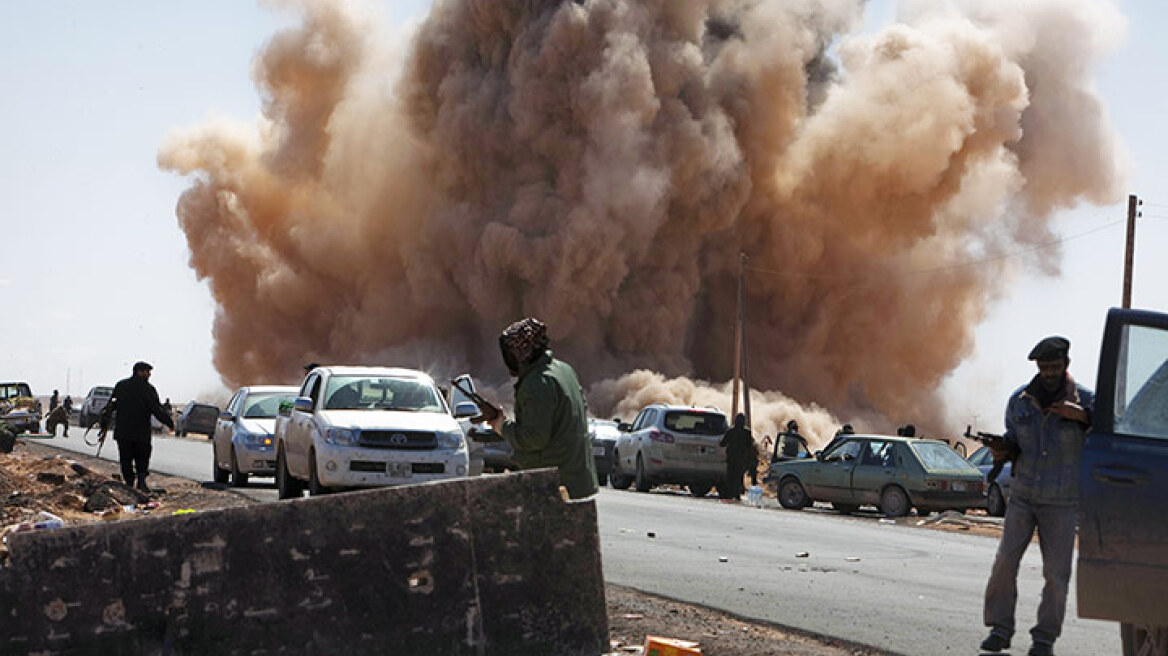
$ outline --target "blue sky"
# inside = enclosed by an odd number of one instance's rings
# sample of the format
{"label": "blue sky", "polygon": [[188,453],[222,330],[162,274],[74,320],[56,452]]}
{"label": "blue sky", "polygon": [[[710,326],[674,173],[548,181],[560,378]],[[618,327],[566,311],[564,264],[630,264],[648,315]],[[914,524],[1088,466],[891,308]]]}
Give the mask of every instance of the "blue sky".
{"label": "blue sky", "polygon": [[[157,147],[172,128],[192,125],[215,114],[251,121],[259,112],[259,101],[249,73],[252,57],[290,16],[241,0],[122,1],[108,4],[83,1],[0,2],[0,90],[0,245],[0,331],[0,378],[27,379],[43,395],[55,388],[82,397],[91,385],[107,384],[127,374],[135,359],[155,363],[154,384],[175,402],[221,393],[218,378],[211,365],[213,301],[187,265],[187,248],[173,209],[188,181],[156,168]],[[1060,333],[1072,338],[1072,371],[1091,386],[1105,311],[1120,301],[1124,233],[1121,225],[1064,243],[1061,278],[1029,276],[1017,283],[978,332],[978,351],[947,383],[948,398],[963,422],[977,421],[988,430],[999,427],[1005,395],[1033,373],[1024,357],[1033,343],[1046,334]],[[1168,62],[1168,42],[1158,31],[1168,20],[1166,3],[1143,0],[1118,3],[1129,20],[1128,35],[1116,53],[1101,62],[1095,79],[1131,157],[1131,190],[1146,198],[1145,218],[1138,227],[1134,303],[1141,307],[1168,310],[1168,261],[1161,255],[1168,240],[1168,195],[1158,187],[1168,170],[1168,94],[1156,75]],[[1079,208],[1060,215],[1054,229],[1071,238],[1124,217],[1125,206]],[[401,30],[428,10],[427,0],[385,1],[386,30]],[[868,25],[877,25],[896,12],[894,2],[873,1]]]}

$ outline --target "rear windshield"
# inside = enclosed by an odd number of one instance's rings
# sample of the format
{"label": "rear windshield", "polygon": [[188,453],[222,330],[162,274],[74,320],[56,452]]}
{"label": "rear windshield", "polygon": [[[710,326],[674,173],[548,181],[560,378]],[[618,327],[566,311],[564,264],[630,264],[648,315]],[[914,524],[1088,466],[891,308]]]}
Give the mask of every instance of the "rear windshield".
{"label": "rear windshield", "polygon": [[946,444],[935,442],[915,442],[910,445],[918,456],[927,471],[958,471],[979,473],[977,469]]}
{"label": "rear windshield", "polygon": [[720,435],[726,432],[727,424],[725,416],[719,413],[695,411],[672,411],[665,414],[664,427],[671,432],[707,435]]}
{"label": "rear windshield", "polygon": [[106,387],[101,387],[93,389],[92,394],[95,397],[105,397],[107,398],[111,396],[113,389]]}
{"label": "rear windshield", "polygon": [[432,384],[414,379],[389,377],[349,376],[335,376],[329,379],[325,399],[325,409],[358,409],[433,412],[446,412],[445,407],[436,389]]}
{"label": "rear windshield", "polygon": [[274,393],[270,394],[254,394],[248,395],[242,415],[246,418],[264,419],[275,418],[282,403],[291,404],[295,398],[295,393]]}
{"label": "rear windshield", "polygon": [[188,414],[189,417],[202,420],[209,419],[217,419],[218,415],[218,411],[215,407],[207,406],[195,406]]}

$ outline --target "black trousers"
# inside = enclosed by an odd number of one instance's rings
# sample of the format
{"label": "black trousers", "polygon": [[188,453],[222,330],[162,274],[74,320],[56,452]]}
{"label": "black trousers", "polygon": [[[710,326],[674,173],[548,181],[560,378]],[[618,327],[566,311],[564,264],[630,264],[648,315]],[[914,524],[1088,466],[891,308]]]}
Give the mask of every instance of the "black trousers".
{"label": "black trousers", "polygon": [[119,451],[119,458],[124,484],[132,486],[137,484],[144,485],[149,472],[149,463],[153,445],[148,441],[134,441],[124,440],[117,442]]}

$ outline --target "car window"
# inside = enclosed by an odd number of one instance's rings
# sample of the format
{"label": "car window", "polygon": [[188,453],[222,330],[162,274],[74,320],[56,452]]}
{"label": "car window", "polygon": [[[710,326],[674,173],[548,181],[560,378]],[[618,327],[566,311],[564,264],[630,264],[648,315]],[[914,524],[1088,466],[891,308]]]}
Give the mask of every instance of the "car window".
{"label": "car window", "polygon": [[921,441],[911,443],[911,448],[917,455],[927,471],[961,471],[976,470],[972,465],[958,454],[948,445],[942,443]]}
{"label": "car window", "polygon": [[294,398],[292,394],[273,393],[271,394],[253,394],[248,396],[244,404],[244,411],[238,415],[247,418],[275,418],[278,413],[281,403],[291,403]]}
{"label": "car window", "polygon": [[230,400],[227,406],[226,411],[234,415],[240,414],[240,407],[244,394],[242,391],[238,391]]}
{"label": "car window", "polygon": [[212,406],[202,405],[198,405],[192,408],[189,414],[192,419],[199,421],[213,421],[217,419],[218,415],[218,409]]}
{"label": "car window", "polygon": [[665,414],[664,427],[671,432],[687,434],[710,435],[723,435],[727,429],[725,416],[718,413],[695,411],[670,411]]}
{"label": "car window", "polygon": [[424,381],[408,378],[357,376],[335,376],[329,379],[325,396],[325,409],[359,409],[392,410],[424,412],[444,412],[445,408],[434,386]]}
{"label": "car window", "polygon": [[987,447],[982,447],[971,456],[969,458],[970,463],[978,467],[989,464],[992,459],[992,455]]}
{"label": "car window", "polygon": [[1127,325],[1123,331],[1119,360],[1117,364],[1114,409],[1114,432],[1118,434],[1164,439],[1168,439],[1168,331],[1147,326]]}
{"label": "car window", "polygon": [[303,389],[300,394],[303,396],[307,396],[312,399],[314,408],[320,399],[321,378],[319,375],[311,376],[306,382],[304,387],[308,390],[306,395]]}
{"label": "car window", "polygon": [[859,464],[863,465],[872,466],[889,467],[895,464],[892,458],[893,451],[891,447],[891,443],[884,441],[870,441],[861,448],[861,453],[859,459]]}
{"label": "car window", "polygon": [[861,441],[857,440],[850,440],[837,446],[824,456],[824,460],[834,461],[843,459],[845,455],[854,459],[858,456],[863,445]]}
{"label": "car window", "polygon": [[0,385],[0,399],[9,399],[24,396],[32,396],[31,390],[27,384],[19,383],[8,384]]}

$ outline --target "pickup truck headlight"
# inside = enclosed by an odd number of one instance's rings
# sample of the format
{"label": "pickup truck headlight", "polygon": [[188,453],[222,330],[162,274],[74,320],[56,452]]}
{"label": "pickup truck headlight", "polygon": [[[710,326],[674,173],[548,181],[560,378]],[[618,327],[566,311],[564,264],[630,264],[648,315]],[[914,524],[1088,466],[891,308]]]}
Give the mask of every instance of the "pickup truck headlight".
{"label": "pickup truck headlight", "polygon": [[342,446],[354,446],[358,444],[359,438],[359,430],[348,428],[330,428],[325,431],[324,438],[327,443]]}
{"label": "pickup truck headlight", "polygon": [[456,450],[462,447],[463,443],[463,435],[460,429],[455,431],[441,432],[437,434],[437,440],[440,448]]}

